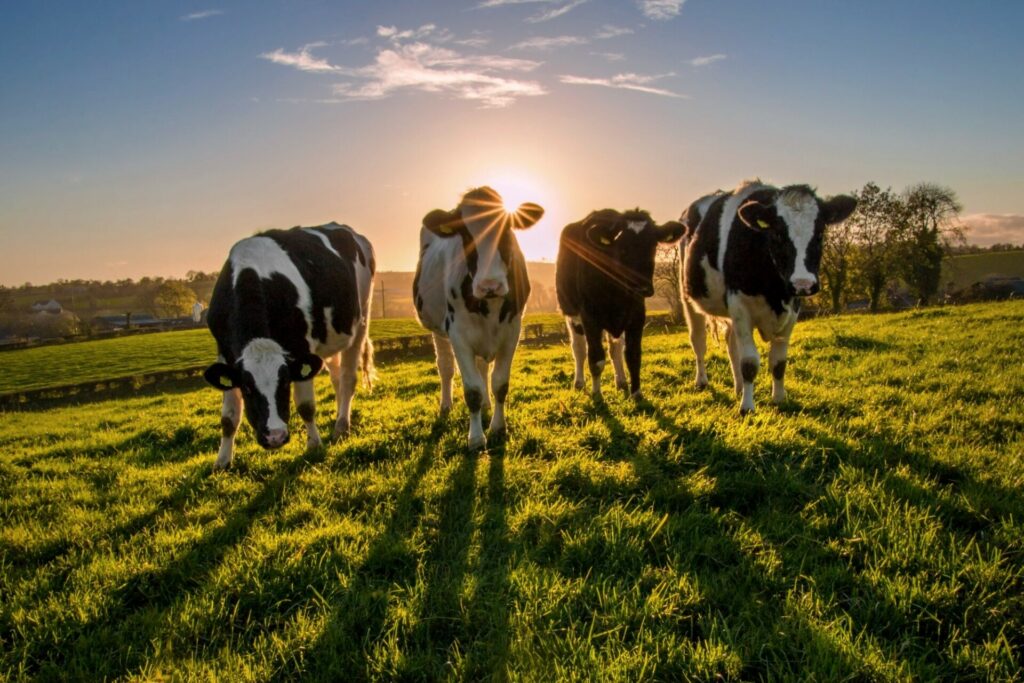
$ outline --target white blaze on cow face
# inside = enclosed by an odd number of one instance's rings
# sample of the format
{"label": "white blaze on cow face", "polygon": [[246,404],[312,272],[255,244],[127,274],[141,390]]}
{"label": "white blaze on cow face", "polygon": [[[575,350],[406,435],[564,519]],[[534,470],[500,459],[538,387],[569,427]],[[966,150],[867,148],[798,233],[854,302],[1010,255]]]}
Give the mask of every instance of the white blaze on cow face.
{"label": "white blaze on cow face", "polygon": [[243,394],[245,398],[247,416],[261,444],[273,448],[284,445],[288,438],[287,416],[288,405],[288,386],[281,386],[282,380],[287,385],[287,359],[284,349],[271,338],[255,338],[246,345],[241,354],[239,361],[243,375],[249,375],[253,382],[243,381]]}
{"label": "white blaze on cow face", "polygon": [[810,244],[815,237],[815,227],[818,217],[819,210],[817,201],[813,196],[802,192],[790,191],[781,194],[775,204],[776,211],[780,219],[786,224],[789,238],[795,249],[794,271],[789,278],[790,283],[798,294],[809,293],[818,283],[817,276],[807,268],[807,257]]}
{"label": "white blaze on cow face", "polygon": [[508,293],[508,271],[499,249],[499,245],[504,231],[509,229],[506,211],[499,195],[492,191],[493,197],[465,199],[461,206],[461,217],[472,240],[476,258],[476,272],[473,276],[472,282],[473,296],[478,298],[503,297]]}
{"label": "white blaze on cow face", "polygon": [[650,224],[646,221],[627,221],[627,228],[637,234],[639,234]]}

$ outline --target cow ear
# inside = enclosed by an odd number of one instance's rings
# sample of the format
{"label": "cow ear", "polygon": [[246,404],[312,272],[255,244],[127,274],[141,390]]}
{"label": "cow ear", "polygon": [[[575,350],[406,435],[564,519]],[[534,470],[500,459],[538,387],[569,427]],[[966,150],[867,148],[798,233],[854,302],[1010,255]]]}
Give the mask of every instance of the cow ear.
{"label": "cow ear", "polygon": [[435,209],[427,214],[423,220],[423,227],[429,230],[435,234],[442,237],[449,237],[456,234],[462,225],[461,216],[454,215],[457,212],[450,212],[439,209]]}
{"label": "cow ear", "polygon": [[238,388],[240,383],[238,374],[235,369],[223,362],[216,362],[207,368],[203,374],[204,378],[211,386],[222,391]]}
{"label": "cow ear", "polygon": [[679,240],[685,234],[686,228],[681,222],[675,221],[668,221],[657,228],[658,234],[658,241],[662,243],[673,243]]}
{"label": "cow ear", "polygon": [[291,360],[288,364],[291,380],[295,382],[310,380],[323,368],[323,361],[320,357],[313,354],[309,354],[302,358]]}
{"label": "cow ear", "polygon": [[514,213],[511,214],[512,219],[511,224],[514,229],[520,230],[529,228],[536,224],[544,214],[544,209],[536,204],[527,202],[521,204]]}
{"label": "cow ear", "polygon": [[771,228],[777,216],[774,207],[752,200],[745,203],[737,209],[737,214],[741,221],[748,227],[757,231],[767,230]]}
{"label": "cow ear", "polygon": [[586,235],[589,241],[601,248],[609,248],[619,237],[623,231],[623,227],[621,224],[607,223],[594,223],[586,230]]}
{"label": "cow ear", "polygon": [[838,195],[829,198],[822,203],[825,221],[826,224],[832,224],[839,223],[847,219],[857,207],[857,200],[851,196],[845,195]]}

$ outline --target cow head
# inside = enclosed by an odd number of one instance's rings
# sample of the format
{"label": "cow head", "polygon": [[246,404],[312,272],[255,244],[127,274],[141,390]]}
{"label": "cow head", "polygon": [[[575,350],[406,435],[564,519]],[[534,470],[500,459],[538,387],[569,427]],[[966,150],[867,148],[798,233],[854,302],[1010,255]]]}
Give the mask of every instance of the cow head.
{"label": "cow head", "polygon": [[246,345],[236,363],[230,364],[219,362],[212,364],[204,373],[204,377],[212,386],[223,391],[238,389],[242,394],[246,416],[255,433],[257,441],[263,448],[276,449],[287,443],[289,437],[287,422],[290,412],[290,387],[292,382],[312,379],[322,367],[323,362],[317,355],[309,354],[299,359],[291,358],[276,341],[266,338],[255,338]]}
{"label": "cow head", "polygon": [[512,231],[530,228],[543,216],[544,209],[537,204],[524,203],[514,211],[507,211],[499,194],[490,187],[482,187],[467,192],[457,207],[450,211],[437,209],[424,216],[423,226],[438,236],[449,238],[461,237],[468,269],[472,279],[472,295],[477,298],[504,297],[509,291],[508,270],[511,257],[519,247]]}
{"label": "cow head", "polygon": [[802,296],[813,295],[819,291],[819,270],[826,226],[844,221],[856,207],[856,199],[841,194],[821,201],[809,186],[788,186],[764,197],[754,196],[738,208],[738,216],[744,225],[766,237],[769,253],[779,275],[789,285],[791,295]]}
{"label": "cow head", "polygon": [[654,292],[653,280],[656,252],[659,245],[673,243],[684,235],[685,226],[677,221],[670,221],[660,226],[654,223],[648,212],[638,209],[622,213],[608,209],[593,212],[584,220],[585,232],[588,241],[605,257],[601,260],[608,263],[607,268],[595,262],[595,266],[626,289],[645,297],[653,296]]}

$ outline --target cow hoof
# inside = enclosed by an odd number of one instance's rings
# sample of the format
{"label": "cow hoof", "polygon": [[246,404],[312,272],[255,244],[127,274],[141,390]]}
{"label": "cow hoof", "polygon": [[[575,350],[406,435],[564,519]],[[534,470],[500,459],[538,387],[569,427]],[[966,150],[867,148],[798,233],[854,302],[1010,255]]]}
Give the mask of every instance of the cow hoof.
{"label": "cow hoof", "polygon": [[484,449],[486,445],[486,439],[482,436],[477,439],[470,439],[468,442],[468,450],[471,452],[476,452]]}
{"label": "cow hoof", "polygon": [[754,413],[756,409],[752,408],[745,408],[741,407],[740,410],[740,415],[741,417],[745,417]]}
{"label": "cow hoof", "polygon": [[348,437],[350,433],[350,429],[346,427],[342,429],[336,428],[333,432],[331,438],[331,443],[336,443]]}
{"label": "cow hoof", "polygon": [[439,411],[439,415],[442,419],[448,417],[451,411],[451,405],[447,406],[441,406]]}
{"label": "cow hoof", "polygon": [[645,401],[645,399],[641,391],[637,389],[637,391],[630,394],[630,397],[634,403],[641,403]]}
{"label": "cow hoof", "polygon": [[695,383],[695,388],[698,390],[705,390],[708,386],[708,380],[704,379],[705,380],[697,380]]}
{"label": "cow hoof", "polygon": [[624,381],[616,381],[616,388],[627,393],[629,392],[629,385],[628,381],[622,380]]}
{"label": "cow hoof", "polygon": [[577,390],[581,390],[584,388],[585,384],[583,380],[579,380],[579,381],[574,382],[574,389]]}
{"label": "cow hoof", "polygon": [[222,472],[227,470],[230,466],[230,461],[222,463],[218,461],[213,464],[213,472]]}

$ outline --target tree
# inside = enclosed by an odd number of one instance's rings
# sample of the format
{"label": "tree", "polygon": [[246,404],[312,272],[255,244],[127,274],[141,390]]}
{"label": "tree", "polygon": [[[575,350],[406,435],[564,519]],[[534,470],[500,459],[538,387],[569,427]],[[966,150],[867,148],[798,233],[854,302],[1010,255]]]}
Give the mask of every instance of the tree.
{"label": "tree", "polygon": [[856,252],[857,246],[853,226],[849,221],[837,225],[829,226],[825,233],[821,264],[820,268],[825,292],[829,297],[833,313],[840,313],[843,308],[851,279],[855,273]]}
{"label": "tree", "polygon": [[196,300],[196,294],[186,285],[180,281],[169,280],[161,283],[151,291],[151,296],[147,298],[147,307],[156,317],[176,317],[191,314],[191,309]]}
{"label": "tree", "polygon": [[917,299],[918,305],[925,305],[935,297],[939,290],[942,262],[955,245],[964,243],[963,230],[958,220],[962,208],[953,189],[929,183],[921,183],[905,190],[902,199],[903,206],[901,231],[900,274]]}
{"label": "tree", "polygon": [[11,290],[6,287],[0,286],[0,315],[5,315],[13,312],[15,307],[15,300]]}
{"label": "tree", "polygon": [[853,192],[858,201],[857,211],[847,220],[857,246],[854,264],[859,274],[859,281],[869,301],[869,308],[873,313],[878,311],[887,283],[895,279],[903,211],[900,199],[889,189],[883,190],[873,182],[868,182],[860,192]]}
{"label": "tree", "polygon": [[679,245],[662,245],[658,247],[653,280],[656,295],[662,297],[669,303],[671,320],[675,323],[681,322],[683,318],[682,292],[680,279],[681,267],[681,254]]}

